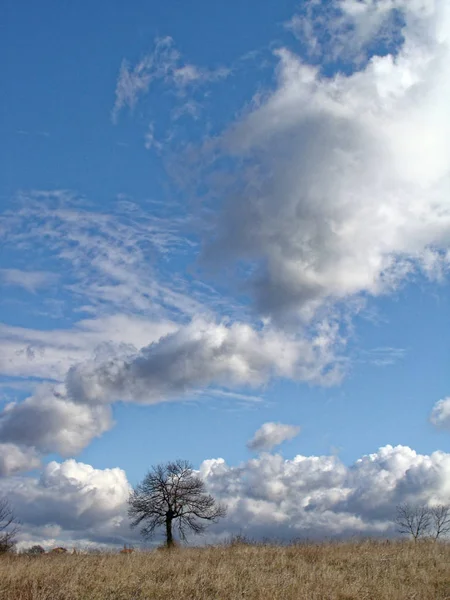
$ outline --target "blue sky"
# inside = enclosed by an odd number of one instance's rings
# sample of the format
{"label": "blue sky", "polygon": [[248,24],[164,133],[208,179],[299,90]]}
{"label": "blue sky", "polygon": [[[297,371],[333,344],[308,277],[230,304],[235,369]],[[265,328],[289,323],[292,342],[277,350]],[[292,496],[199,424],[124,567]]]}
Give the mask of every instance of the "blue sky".
{"label": "blue sky", "polygon": [[[130,539],[124,509],[128,491],[154,463],[180,457],[193,461],[213,491],[233,505],[228,522],[213,534],[220,537],[246,526],[255,537],[276,530],[254,496],[283,515],[280,535],[319,534],[326,525],[338,534],[392,532],[388,513],[399,499],[447,500],[446,474],[450,464],[449,299],[450,232],[449,95],[450,16],[444,0],[377,2],[366,0],[258,3],[253,0],[216,5],[198,0],[166,3],[4,2],[2,45],[0,224],[0,489],[15,499],[26,525],[20,541],[120,543]],[[43,507],[50,485],[70,488],[66,510],[85,505],[88,492],[96,489],[97,499],[89,510],[107,515],[97,528],[88,520],[53,522]],[[382,515],[361,512],[348,498],[380,479],[391,481]],[[275,498],[277,486],[291,477],[306,482],[298,494],[309,497],[300,516]],[[318,506],[314,493],[347,499],[347,505]],[[274,486],[254,494],[256,472]],[[322,514],[315,531],[306,513],[314,506]],[[34,501],[35,515],[22,494],[25,488]],[[114,477],[114,500],[104,500]],[[329,472],[340,473],[343,479],[329,483]],[[248,445],[257,431],[262,444]]]}

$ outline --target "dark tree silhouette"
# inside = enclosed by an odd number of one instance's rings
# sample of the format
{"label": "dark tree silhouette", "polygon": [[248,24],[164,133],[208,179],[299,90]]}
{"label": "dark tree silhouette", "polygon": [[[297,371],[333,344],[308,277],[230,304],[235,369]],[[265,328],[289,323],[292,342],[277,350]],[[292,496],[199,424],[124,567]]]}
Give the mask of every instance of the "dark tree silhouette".
{"label": "dark tree silhouette", "polygon": [[194,473],[190,463],[181,459],[152,467],[143,480],[133,491],[130,495],[128,513],[132,520],[131,527],[142,525],[141,533],[144,538],[151,538],[158,527],[164,527],[167,547],[172,547],[174,543],[173,536],[173,525],[176,521],[181,539],[185,540],[188,530],[198,535],[205,531],[207,524],[202,521],[215,522],[226,515],[226,509],[223,505],[217,504],[214,498],[205,492],[205,485],[202,479]]}
{"label": "dark tree silhouette", "polygon": [[45,549],[40,545],[33,545],[25,551],[26,554],[36,556],[40,555],[45,554]]}
{"label": "dark tree silhouette", "polygon": [[19,522],[15,515],[11,506],[6,497],[0,497],[0,553],[4,553],[12,550],[16,542],[16,536],[19,530]]}
{"label": "dark tree silhouette", "polygon": [[411,535],[415,542],[420,538],[429,534],[432,523],[430,509],[425,505],[411,505],[406,503],[398,506],[395,520],[397,527],[398,533]]}
{"label": "dark tree silhouette", "polygon": [[435,540],[436,540],[450,532],[450,505],[438,505],[430,508],[431,520],[433,528],[433,536]]}

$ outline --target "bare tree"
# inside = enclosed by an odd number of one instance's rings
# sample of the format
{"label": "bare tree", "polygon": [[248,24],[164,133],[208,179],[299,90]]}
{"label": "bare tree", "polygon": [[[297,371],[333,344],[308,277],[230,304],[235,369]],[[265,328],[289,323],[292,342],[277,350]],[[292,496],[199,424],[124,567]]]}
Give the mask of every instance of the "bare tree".
{"label": "bare tree", "polygon": [[14,513],[7,498],[5,497],[0,497],[0,554],[12,550],[16,542],[16,536],[19,530],[19,522]]}
{"label": "bare tree", "polygon": [[406,503],[398,505],[395,520],[398,532],[402,534],[411,535],[415,542],[420,538],[429,534],[432,523],[432,520],[430,510],[426,505],[412,505]]}
{"label": "bare tree", "polygon": [[38,556],[44,554],[45,554],[45,549],[40,545],[34,545],[24,551],[25,554],[34,556]]}
{"label": "bare tree", "polygon": [[436,541],[440,537],[445,535],[450,532],[450,505],[442,505],[442,504],[429,508],[430,512],[433,529],[433,536]]}
{"label": "bare tree", "polygon": [[204,481],[193,472],[193,468],[189,462],[180,460],[152,467],[143,480],[130,495],[128,513],[132,520],[131,526],[136,527],[142,524],[141,533],[144,538],[151,538],[158,527],[164,527],[167,547],[172,547],[174,543],[173,536],[173,524],[177,521],[179,536],[185,541],[188,530],[198,535],[205,531],[207,525],[201,521],[214,522],[226,515],[226,508],[216,502],[212,496],[206,493]]}

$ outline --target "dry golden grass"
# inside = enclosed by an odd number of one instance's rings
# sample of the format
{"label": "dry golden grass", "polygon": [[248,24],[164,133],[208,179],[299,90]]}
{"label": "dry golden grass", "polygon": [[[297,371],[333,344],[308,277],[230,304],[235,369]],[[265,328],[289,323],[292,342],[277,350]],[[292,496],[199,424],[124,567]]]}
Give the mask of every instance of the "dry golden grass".
{"label": "dry golden grass", "polygon": [[415,545],[409,542],[385,544],[380,541],[316,544],[304,544],[284,546],[236,544],[220,547],[177,549],[173,551],[138,553],[128,555],[112,554],[64,555],[32,557],[13,555],[0,557],[0,599],[5,600],[213,600],[316,600],[320,599],[339,600],[439,600],[450,599],[450,548],[448,544],[419,543]]}

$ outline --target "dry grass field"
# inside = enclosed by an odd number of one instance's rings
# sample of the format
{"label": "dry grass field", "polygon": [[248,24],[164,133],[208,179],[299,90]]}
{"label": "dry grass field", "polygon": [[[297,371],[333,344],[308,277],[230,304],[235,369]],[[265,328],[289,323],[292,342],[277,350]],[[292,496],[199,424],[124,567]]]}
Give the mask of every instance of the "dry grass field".
{"label": "dry grass field", "polygon": [[215,547],[178,549],[171,551],[136,552],[130,555],[110,554],[64,555],[30,557],[23,555],[0,556],[0,599],[5,600],[210,600],[314,600],[318,599],[341,600],[439,600],[450,599],[450,545],[422,541],[416,545],[408,542],[386,543],[368,541],[284,546],[239,544]]}

